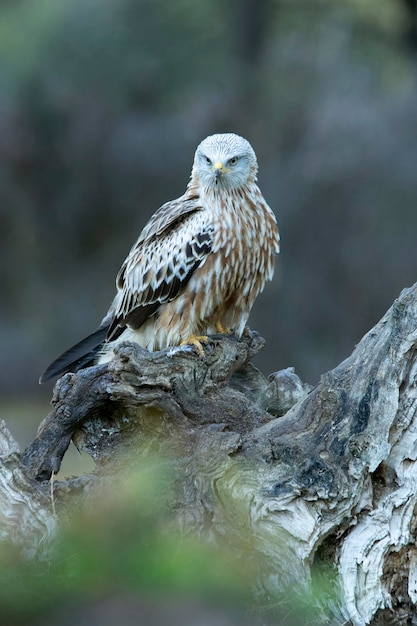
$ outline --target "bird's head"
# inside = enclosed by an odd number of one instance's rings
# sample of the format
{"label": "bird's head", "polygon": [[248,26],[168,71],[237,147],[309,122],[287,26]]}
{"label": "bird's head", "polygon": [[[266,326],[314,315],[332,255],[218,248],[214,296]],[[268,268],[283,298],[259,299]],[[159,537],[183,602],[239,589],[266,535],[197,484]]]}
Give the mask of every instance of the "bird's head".
{"label": "bird's head", "polygon": [[233,189],[240,188],[256,180],[257,164],[255,152],[247,140],[233,133],[211,135],[203,140],[197,148],[195,155],[192,174],[192,178],[197,177],[198,181],[207,188],[222,188]]}

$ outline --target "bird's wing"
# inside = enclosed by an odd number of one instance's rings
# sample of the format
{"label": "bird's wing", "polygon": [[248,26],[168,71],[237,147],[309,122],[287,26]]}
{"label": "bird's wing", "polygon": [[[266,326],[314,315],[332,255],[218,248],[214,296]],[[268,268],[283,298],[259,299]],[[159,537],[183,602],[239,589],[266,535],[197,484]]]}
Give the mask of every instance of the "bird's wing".
{"label": "bird's wing", "polygon": [[109,326],[108,324],[102,323],[97,330],[76,344],[72,346],[51,363],[41,376],[39,380],[41,384],[49,380],[67,372],[75,372],[82,368],[93,365],[96,355],[106,338]]}
{"label": "bird's wing", "polygon": [[137,330],[158,308],[162,304],[173,300],[185,287],[195,270],[204,263],[213,246],[214,227],[207,212],[194,200],[179,205],[177,200],[162,206],[145,228],[123,264],[117,277],[117,293],[109,312],[113,318],[106,340],[116,339],[126,325]]}
{"label": "bird's wing", "polygon": [[135,329],[139,328],[157,309],[163,303],[174,299],[184,288],[195,269],[202,265],[213,247],[214,228],[207,213],[199,203],[197,197],[188,197],[179,199],[164,205],[154,214],[130,252],[117,277],[117,294],[109,310],[96,331],[62,354],[51,364],[40,378],[40,383],[70,371],[74,371],[93,364],[97,354],[104,342],[117,338],[123,331],[127,324]]}
{"label": "bird's wing", "polygon": [[198,195],[193,195],[187,194],[187,196],[182,196],[175,200],[170,201],[162,205],[152,216],[149,221],[143,229],[137,241],[132,249],[136,248],[139,243],[144,241],[148,241],[154,236],[160,235],[166,230],[168,230],[180,220],[184,218],[189,214],[202,209],[200,204]]}

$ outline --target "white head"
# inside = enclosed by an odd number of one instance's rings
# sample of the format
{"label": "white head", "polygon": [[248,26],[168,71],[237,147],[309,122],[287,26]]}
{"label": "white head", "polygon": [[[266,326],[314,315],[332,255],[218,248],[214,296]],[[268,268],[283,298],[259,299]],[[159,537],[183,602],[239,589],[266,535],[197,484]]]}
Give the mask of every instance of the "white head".
{"label": "white head", "polygon": [[196,149],[192,173],[192,179],[198,178],[199,183],[208,188],[222,188],[233,189],[240,188],[256,180],[256,176],[258,167],[255,153],[249,142],[242,137],[232,133],[210,135],[203,140]]}

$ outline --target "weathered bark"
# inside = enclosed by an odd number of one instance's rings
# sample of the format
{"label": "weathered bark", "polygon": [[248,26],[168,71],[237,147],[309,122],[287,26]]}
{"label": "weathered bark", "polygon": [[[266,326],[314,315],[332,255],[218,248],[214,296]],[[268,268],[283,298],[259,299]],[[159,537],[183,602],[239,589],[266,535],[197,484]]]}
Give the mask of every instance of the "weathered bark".
{"label": "weathered bark", "polygon": [[[227,534],[245,559],[250,553],[257,565],[260,590],[273,596],[289,587],[307,586],[318,567],[339,592],[339,601],[321,609],[336,624],[408,624],[417,603],[417,552],[414,539],[417,497],[417,402],[417,285],[404,291],[381,321],[360,342],[350,357],[324,376],[313,389],[302,383],[290,368],[272,375],[266,380],[248,361],[264,344],[256,334],[247,333],[241,341],[232,336],[211,337],[202,359],[194,349],[174,349],[151,354],[134,344],[121,344],[112,363],[65,375],[55,388],[53,412],[43,421],[36,439],[22,455],[27,474],[43,481],[57,470],[71,437],[97,461],[97,474],[84,479],[89,484],[129,466],[149,449],[156,450],[172,467],[177,489],[172,509],[183,528],[215,541]],[[68,500],[83,489],[83,478],[58,485],[56,491]],[[32,485],[35,501],[42,492]]]}
{"label": "weathered bark", "polygon": [[24,556],[31,557],[39,555],[45,558],[48,554],[49,539],[53,537],[55,530],[55,517],[52,513],[50,499],[47,491],[43,490],[37,481],[27,475],[23,468],[19,453],[19,447],[8,430],[4,421],[0,419],[0,537],[19,549]]}

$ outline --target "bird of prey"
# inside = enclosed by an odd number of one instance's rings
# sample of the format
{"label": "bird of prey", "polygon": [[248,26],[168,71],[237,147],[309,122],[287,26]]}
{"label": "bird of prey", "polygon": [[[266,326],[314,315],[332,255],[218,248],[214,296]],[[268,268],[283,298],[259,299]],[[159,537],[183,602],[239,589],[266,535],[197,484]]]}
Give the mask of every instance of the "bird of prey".
{"label": "bird of prey", "polygon": [[96,331],[65,352],[51,364],[40,378],[40,382],[98,363],[108,362],[112,357],[114,346],[123,341],[134,341],[151,351],[192,343],[204,354],[202,346],[208,335],[233,329],[237,336],[241,336],[256,297],[273,275],[275,254],[279,252],[279,235],[275,216],[265,200],[257,184],[257,161],[255,153],[249,142],[235,133],[213,134],[203,140],[196,149],[190,180],[184,195],[161,206],[147,223],[123,264],[116,278],[117,292],[109,310]]}

